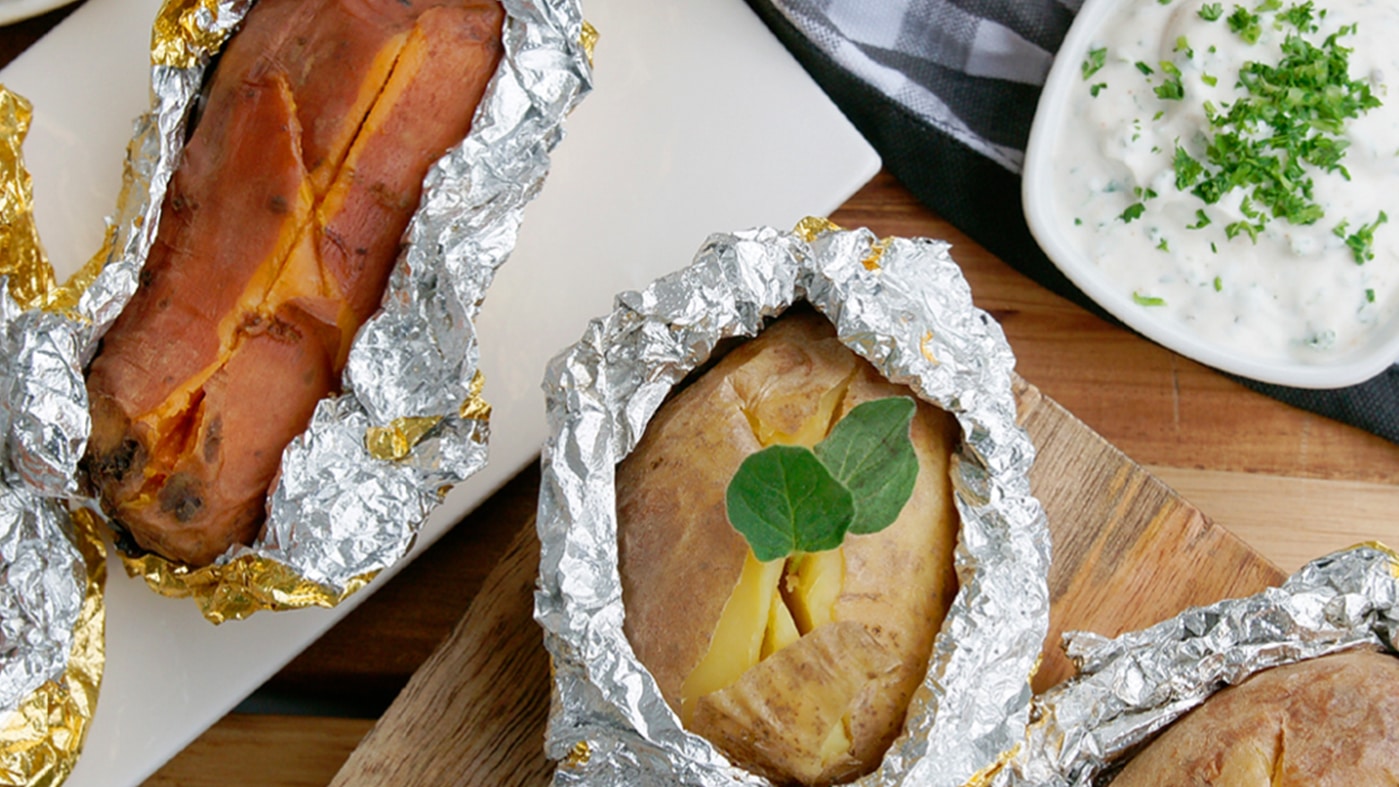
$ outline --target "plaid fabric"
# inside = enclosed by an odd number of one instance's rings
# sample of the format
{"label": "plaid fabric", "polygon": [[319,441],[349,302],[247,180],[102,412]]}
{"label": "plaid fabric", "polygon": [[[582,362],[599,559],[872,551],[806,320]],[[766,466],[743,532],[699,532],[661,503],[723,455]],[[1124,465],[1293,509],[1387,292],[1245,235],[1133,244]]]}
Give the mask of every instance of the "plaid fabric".
{"label": "plaid fabric", "polygon": [[[1109,320],[1116,322],[1067,280],[1044,255],[1030,234],[1021,208],[1019,173],[1039,92],[1057,50],[1082,0],[747,0],[878,152],[887,168],[924,203],[1003,260],[1046,287]],[[1241,380],[1244,384],[1290,404],[1349,423],[1399,443],[1399,365],[1365,383],[1336,391],[1303,390]]]}

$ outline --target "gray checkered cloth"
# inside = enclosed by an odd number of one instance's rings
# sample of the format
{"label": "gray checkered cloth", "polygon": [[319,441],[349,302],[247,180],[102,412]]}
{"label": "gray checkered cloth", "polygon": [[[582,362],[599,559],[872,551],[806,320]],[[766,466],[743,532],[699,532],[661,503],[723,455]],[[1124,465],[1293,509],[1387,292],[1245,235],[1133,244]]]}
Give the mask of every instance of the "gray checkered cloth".
{"label": "gray checkered cloth", "polygon": [[[1083,0],[907,0],[747,0],[882,157],[885,165],[916,197],[1009,264],[1050,289],[1111,320],[1100,308],[1069,282],[1043,254],[1028,231],[1020,204],[1019,174],[1039,93],[1051,63]],[[1335,418],[1399,442],[1399,366],[1395,366],[1364,384],[1332,391],[1301,390],[1241,380],[1245,384],[1287,403]]]}
{"label": "gray checkered cloth", "polygon": [[936,128],[1011,171],[1019,172],[1038,93],[1080,2],[993,0],[918,0],[906,3],[827,0],[774,0],[773,5],[797,31],[846,71]]}

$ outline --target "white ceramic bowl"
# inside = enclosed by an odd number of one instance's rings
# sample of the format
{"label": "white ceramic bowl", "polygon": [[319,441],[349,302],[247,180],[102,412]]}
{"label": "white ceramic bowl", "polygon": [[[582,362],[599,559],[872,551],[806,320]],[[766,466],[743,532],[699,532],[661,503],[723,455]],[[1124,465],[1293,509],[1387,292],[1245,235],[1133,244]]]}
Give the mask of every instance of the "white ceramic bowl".
{"label": "white ceramic bowl", "polygon": [[1357,384],[1378,374],[1399,359],[1399,318],[1376,327],[1363,346],[1316,361],[1264,358],[1210,341],[1185,326],[1135,302],[1127,288],[1115,282],[1077,246],[1068,231],[1075,219],[1055,196],[1055,152],[1062,135],[1073,132],[1069,91],[1087,88],[1080,69],[1100,28],[1126,2],[1146,2],[1150,0],[1086,0],[1059,51],[1040,98],[1027,147],[1022,185],[1022,199],[1029,227],[1041,248],[1069,279],[1107,311],[1144,336],[1187,357],[1223,371],[1259,381],[1305,388],[1328,389]]}

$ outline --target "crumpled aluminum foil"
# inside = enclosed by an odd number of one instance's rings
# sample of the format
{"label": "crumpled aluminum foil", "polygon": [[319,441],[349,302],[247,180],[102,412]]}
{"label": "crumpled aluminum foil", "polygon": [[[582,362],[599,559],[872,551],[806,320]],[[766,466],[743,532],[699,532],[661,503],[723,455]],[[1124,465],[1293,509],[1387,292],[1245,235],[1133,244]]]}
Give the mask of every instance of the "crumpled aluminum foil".
{"label": "crumpled aluminum foil", "polygon": [[972,305],[969,288],[942,241],[875,238],[869,231],[844,231],[813,218],[791,233],[766,229],[710,237],[691,265],[639,292],[622,293],[612,314],[590,323],[580,342],[551,362],[545,380],[551,433],[544,450],[538,528],[543,548],[535,612],[553,660],[555,684],[545,747],[549,757],[564,760],[555,773],[555,784],[625,785],[663,783],[698,785],[763,784],[767,781],[734,766],[709,742],[684,730],[624,635],[616,534],[614,468],[634,447],[666,394],[728,337],[755,335],[770,318],[799,301],[808,301],[835,323],[842,341],[887,376],[955,415],[965,440],[954,463],[954,485],[962,526],[956,559],[961,588],[935,642],[928,677],[912,700],[905,730],[863,785],[962,785],[1003,761],[1023,737],[1031,698],[1030,681],[1048,626],[1049,535],[1042,508],[1030,493],[1027,475],[1035,449],[1018,424],[1011,386],[1013,356],[997,323]]}
{"label": "crumpled aluminum foil", "polygon": [[85,395],[81,375],[73,373],[79,342],[63,316],[35,307],[53,292],[56,283],[34,228],[32,187],[20,151],[32,117],[31,105],[23,98],[0,87],[0,578],[0,781],[9,784],[58,784],[66,778],[78,758],[91,720],[105,663],[105,551],[91,517],[71,516],[64,498],[75,489],[73,473],[89,432],[86,407],[74,403],[74,393]]}
{"label": "crumpled aluminum foil", "polygon": [[1121,764],[1115,761],[1207,699],[1214,692],[1264,670],[1370,644],[1399,653],[1399,555],[1383,547],[1362,545],[1315,560],[1301,569],[1278,588],[1189,610],[1154,626],[1109,639],[1087,632],[1066,633],[1066,649],[1079,668],[1079,675],[1036,698],[1026,746],[991,782],[996,785],[1093,785]]}
{"label": "crumpled aluminum foil", "polygon": [[[473,321],[496,271],[515,246],[524,206],[541,188],[565,116],[591,89],[590,49],[596,33],[583,21],[577,0],[501,0],[506,10],[503,57],[466,139],[434,165],[426,180],[422,202],[406,233],[406,249],[389,283],[382,310],[357,336],[343,379],[343,394],[321,401],[307,430],[285,451],[279,480],[269,495],[267,527],[253,547],[234,547],[213,565],[195,570],[150,554],[126,559],[127,570],[167,595],[194,595],[206,617],[215,622],[265,609],[335,604],[406,554],[418,529],[447,488],[479,470],[486,463],[489,407],[482,401]],[[50,490],[77,491],[77,469],[90,428],[82,372],[103,334],[132,296],[158,224],[161,203],[186,135],[186,125],[209,63],[252,5],[249,0],[167,0],[153,25],[152,111],[138,120],[129,149],[123,190],[106,246],[70,283],[47,299],[47,323],[14,340],[32,344],[33,365],[10,367],[0,386],[26,385],[36,393],[32,418],[10,418],[9,427],[27,483]]]}

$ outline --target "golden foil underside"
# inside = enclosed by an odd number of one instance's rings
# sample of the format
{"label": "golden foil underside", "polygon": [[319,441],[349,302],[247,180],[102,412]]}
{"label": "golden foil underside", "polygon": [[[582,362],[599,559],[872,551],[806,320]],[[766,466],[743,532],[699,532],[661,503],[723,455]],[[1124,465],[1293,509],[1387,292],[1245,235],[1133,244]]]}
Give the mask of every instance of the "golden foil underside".
{"label": "golden foil underside", "polygon": [[32,179],[24,165],[21,147],[32,122],[32,106],[29,101],[0,85],[0,275],[9,276],[9,293],[24,310],[41,304],[55,286],[54,274],[40,243],[33,213]]}
{"label": "golden foil underside", "polygon": [[195,600],[205,618],[214,624],[243,619],[260,610],[278,611],[316,606],[333,607],[372,581],[377,572],[372,572],[352,578],[341,592],[304,579],[282,563],[258,555],[243,555],[227,563],[193,569],[153,554],[134,557],[122,555],[122,561],[129,577],[140,576],[150,588],[165,596],[177,598],[190,597]]}
{"label": "golden foil underside", "polygon": [[66,669],[60,679],[46,682],[16,708],[0,715],[0,784],[30,785],[46,787],[62,783],[71,772],[81,751],[96,705],[105,662],[105,604],[103,594],[107,574],[105,549],[100,536],[101,525],[89,511],[81,510],[74,514],[75,541],[86,565],[87,575],[84,599]]}
{"label": "golden foil underside", "polygon": [[151,43],[153,65],[184,69],[196,67],[213,53],[217,52],[232,32],[231,25],[208,21],[217,19],[220,13],[219,0],[166,0],[154,21]]}
{"label": "golden foil underside", "polygon": [[600,35],[598,30],[590,23],[585,19],[581,25],[580,38],[580,43],[588,60],[590,66],[593,64],[594,52]]}
{"label": "golden foil underside", "polygon": [[388,461],[403,459],[422,438],[441,421],[440,415],[429,417],[404,417],[396,419],[385,427],[371,427],[366,430],[365,439],[366,449],[370,455],[377,459]]}

